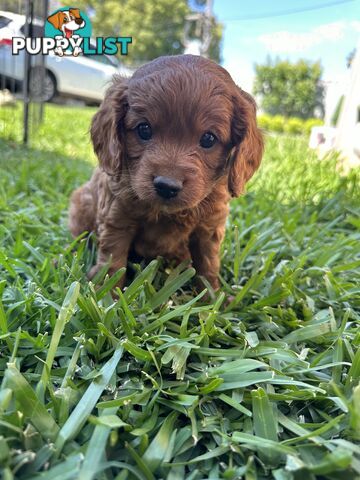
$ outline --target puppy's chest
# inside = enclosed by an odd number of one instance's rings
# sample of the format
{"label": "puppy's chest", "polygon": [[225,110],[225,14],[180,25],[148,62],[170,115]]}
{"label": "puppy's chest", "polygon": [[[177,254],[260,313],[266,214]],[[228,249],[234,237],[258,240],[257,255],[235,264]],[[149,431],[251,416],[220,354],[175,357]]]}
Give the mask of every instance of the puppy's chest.
{"label": "puppy's chest", "polygon": [[190,256],[188,247],[190,235],[195,225],[191,222],[172,221],[166,217],[151,221],[145,221],[141,223],[133,242],[133,247],[136,253],[146,258],[154,258],[158,256],[163,256],[167,258],[182,261]]}

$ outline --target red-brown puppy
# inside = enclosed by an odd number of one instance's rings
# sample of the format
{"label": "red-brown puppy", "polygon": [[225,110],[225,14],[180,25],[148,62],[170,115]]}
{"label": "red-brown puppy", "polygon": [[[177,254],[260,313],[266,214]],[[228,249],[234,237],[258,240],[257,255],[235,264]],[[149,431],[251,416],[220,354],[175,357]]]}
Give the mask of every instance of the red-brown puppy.
{"label": "red-brown puppy", "polygon": [[115,78],[92,122],[91,135],[100,166],[89,181],[72,194],[70,210],[70,230],[75,237],[86,231],[95,231],[99,242],[97,263],[89,273],[90,278],[111,258],[110,274],[127,264],[130,251],[148,259],[160,256],[180,262],[190,258],[199,275],[203,275],[215,289],[219,286],[218,274],[220,265],[219,250],[224,235],[229,199],[241,194],[246,184],[260,164],[263,151],[263,140],[256,123],[256,107],[252,97],[237,87],[226,70],[209,60],[198,56],[183,55],[159,58],[142,67],[129,79]]}

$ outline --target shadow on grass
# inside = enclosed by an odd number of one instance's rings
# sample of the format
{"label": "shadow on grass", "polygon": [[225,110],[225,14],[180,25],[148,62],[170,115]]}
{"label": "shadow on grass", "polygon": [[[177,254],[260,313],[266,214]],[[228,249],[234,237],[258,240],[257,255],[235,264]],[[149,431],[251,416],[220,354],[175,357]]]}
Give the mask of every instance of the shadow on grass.
{"label": "shadow on grass", "polygon": [[4,249],[4,253],[9,257],[25,262],[29,261],[29,250],[23,245],[30,245],[45,257],[48,253],[57,254],[72,240],[67,225],[67,211],[71,192],[90,177],[93,165],[84,159],[76,156],[63,155],[56,152],[33,148],[27,148],[23,145],[16,142],[0,138],[0,244]]}
{"label": "shadow on grass", "polygon": [[20,193],[31,196],[38,191],[48,194],[51,200],[58,202],[61,197],[68,196],[73,189],[88,179],[94,167],[95,166],[85,159],[77,156],[65,155],[55,151],[30,147],[27,147],[17,142],[0,138],[0,169],[1,175],[0,184],[8,192],[8,196],[20,194]]}

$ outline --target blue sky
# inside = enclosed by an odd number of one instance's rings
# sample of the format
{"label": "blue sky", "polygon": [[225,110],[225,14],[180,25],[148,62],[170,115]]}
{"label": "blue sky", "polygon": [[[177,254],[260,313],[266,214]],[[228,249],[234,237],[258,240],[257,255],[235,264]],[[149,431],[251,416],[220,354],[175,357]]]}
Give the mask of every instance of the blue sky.
{"label": "blue sky", "polygon": [[360,0],[349,1],[330,7],[300,13],[246,21],[243,17],[260,16],[265,13],[273,14],[290,10],[299,10],[333,3],[337,0],[255,0],[251,2],[243,0],[214,0],[214,12],[219,21],[224,24],[223,48],[222,53],[224,67],[228,69],[235,81],[246,90],[251,90],[254,71],[253,67],[254,63],[265,63],[267,55],[295,61],[301,57],[315,61],[320,60],[324,70],[324,80],[341,80],[346,70],[346,57],[355,46],[360,38]]}

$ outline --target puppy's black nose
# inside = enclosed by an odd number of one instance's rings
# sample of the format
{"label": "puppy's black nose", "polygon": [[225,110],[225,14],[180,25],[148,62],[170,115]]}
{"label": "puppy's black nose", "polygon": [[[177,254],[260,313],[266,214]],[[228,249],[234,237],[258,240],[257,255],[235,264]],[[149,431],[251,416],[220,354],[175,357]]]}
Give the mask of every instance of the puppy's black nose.
{"label": "puppy's black nose", "polygon": [[157,194],[163,198],[168,199],[172,198],[177,196],[178,192],[182,189],[182,182],[177,180],[161,176],[154,177],[153,183]]}

